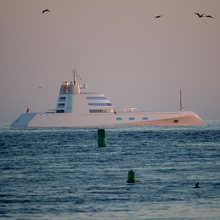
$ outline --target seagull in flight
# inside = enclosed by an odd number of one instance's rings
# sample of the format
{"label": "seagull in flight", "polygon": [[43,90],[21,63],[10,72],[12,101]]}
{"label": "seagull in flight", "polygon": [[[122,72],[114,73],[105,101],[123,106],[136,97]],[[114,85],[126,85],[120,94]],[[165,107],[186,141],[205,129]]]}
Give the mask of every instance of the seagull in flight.
{"label": "seagull in flight", "polygon": [[44,9],[42,12],[42,14],[48,12],[50,12],[50,10],[48,9]]}
{"label": "seagull in flight", "polygon": [[162,15],[157,15],[153,17],[157,19],[162,17]]}
{"label": "seagull in flight", "polygon": [[199,18],[200,18],[204,17],[204,12],[203,14],[195,13]]}
{"label": "seagull in flight", "polygon": [[213,18],[214,20],[214,17],[210,15],[206,15],[207,18]]}

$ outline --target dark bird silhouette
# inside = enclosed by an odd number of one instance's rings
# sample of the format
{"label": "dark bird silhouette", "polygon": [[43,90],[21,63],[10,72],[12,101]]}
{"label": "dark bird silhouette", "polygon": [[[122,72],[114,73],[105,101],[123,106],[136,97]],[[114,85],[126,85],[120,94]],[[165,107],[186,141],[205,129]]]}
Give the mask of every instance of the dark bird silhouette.
{"label": "dark bird silhouette", "polygon": [[206,15],[207,18],[213,18],[214,20],[214,17],[210,15]]}
{"label": "dark bird silhouette", "polygon": [[157,19],[162,17],[162,15],[158,15],[153,17]]}
{"label": "dark bird silhouette", "polygon": [[195,188],[199,188],[199,183],[198,181],[194,187]]}
{"label": "dark bird silhouette", "polygon": [[199,18],[200,18],[204,17],[204,12],[203,14],[195,13]]}
{"label": "dark bird silhouette", "polygon": [[48,9],[46,9],[42,11],[42,13],[49,12],[51,11]]}

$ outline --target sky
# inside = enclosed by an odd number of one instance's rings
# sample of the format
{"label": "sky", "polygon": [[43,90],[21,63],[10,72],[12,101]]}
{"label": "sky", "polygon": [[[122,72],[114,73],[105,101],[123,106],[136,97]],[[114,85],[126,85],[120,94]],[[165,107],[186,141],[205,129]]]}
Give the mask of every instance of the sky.
{"label": "sky", "polygon": [[[179,90],[182,89],[184,110],[194,111],[205,120],[220,120],[220,12],[220,0],[61,0],[0,0],[0,122],[12,122],[29,107],[32,112],[45,111],[55,108],[60,85],[64,81],[71,81],[73,68],[81,75],[82,83],[87,83],[89,91],[105,93],[116,107],[137,107],[142,110],[153,111],[174,111],[179,110]],[[206,17],[200,18],[194,14],[197,12],[212,15],[214,19]],[[50,9],[49,13],[40,13],[46,8]],[[156,20],[155,15],[163,15]]]}

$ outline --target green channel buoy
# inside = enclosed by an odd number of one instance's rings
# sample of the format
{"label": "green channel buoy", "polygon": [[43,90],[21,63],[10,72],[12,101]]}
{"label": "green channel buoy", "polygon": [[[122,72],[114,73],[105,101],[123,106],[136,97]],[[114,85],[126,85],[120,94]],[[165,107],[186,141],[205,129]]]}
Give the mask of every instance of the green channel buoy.
{"label": "green channel buoy", "polygon": [[106,147],[107,145],[106,140],[105,129],[98,129],[98,147]]}
{"label": "green channel buoy", "polygon": [[133,170],[129,170],[128,172],[128,176],[127,183],[135,183],[136,182],[135,178],[135,174]]}

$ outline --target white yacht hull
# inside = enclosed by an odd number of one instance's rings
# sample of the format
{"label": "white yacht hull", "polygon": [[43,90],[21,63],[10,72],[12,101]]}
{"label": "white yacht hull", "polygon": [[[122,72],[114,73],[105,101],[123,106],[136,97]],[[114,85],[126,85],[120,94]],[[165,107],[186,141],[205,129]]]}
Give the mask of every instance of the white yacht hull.
{"label": "white yacht hull", "polygon": [[25,113],[20,116],[17,120],[12,123],[11,128],[51,128],[55,127],[78,128],[95,128],[118,127],[141,126],[202,126],[206,125],[202,119],[198,115],[193,112],[187,111],[181,111],[177,112],[133,112],[129,113],[125,112],[117,113],[92,113],[85,114],[63,113]]}

